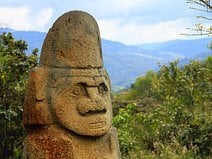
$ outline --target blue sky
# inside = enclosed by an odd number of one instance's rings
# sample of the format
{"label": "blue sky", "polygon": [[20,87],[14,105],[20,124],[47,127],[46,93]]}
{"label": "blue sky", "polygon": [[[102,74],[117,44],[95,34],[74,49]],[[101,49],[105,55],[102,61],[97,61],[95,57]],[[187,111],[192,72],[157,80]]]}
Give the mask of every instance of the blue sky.
{"label": "blue sky", "polygon": [[157,42],[161,42],[176,39],[186,39],[191,37],[179,35],[187,32],[186,28],[194,26],[199,21],[195,18],[199,13],[199,12],[189,9],[189,6],[186,2],[186,0],[0,0],[0,27],[9,27],[18,30],[30,30],[46,32],[57,18],[64,13],[71,10],[82,10],[87,12],[94,16],[98,23],[100,28],[101,36],[103,38],[115,41],[119,41],[128,44],[133,44]]}

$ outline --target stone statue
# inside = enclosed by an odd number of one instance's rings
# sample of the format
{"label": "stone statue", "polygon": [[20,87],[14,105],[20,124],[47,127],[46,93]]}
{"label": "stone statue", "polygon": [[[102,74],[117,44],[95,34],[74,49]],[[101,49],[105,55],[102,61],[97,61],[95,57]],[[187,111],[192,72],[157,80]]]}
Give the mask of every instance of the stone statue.
{"label": "stone statue", "polygon": [[98,26],[94,18],[90,15],[81,11],[72,11],[64,14],[55,22],[49,31],[43,44],[39,66],[34,69],[30,72],[28,85],[25,100],[23,116],[23,123],[27,130],[27,135],[24,141],[24,157],[27,159],[120,159],[120,154],[116,130],[111,126],[112,118],[112,109],[110,93],[110,81],[105,69],[103,67],[101,41]]}

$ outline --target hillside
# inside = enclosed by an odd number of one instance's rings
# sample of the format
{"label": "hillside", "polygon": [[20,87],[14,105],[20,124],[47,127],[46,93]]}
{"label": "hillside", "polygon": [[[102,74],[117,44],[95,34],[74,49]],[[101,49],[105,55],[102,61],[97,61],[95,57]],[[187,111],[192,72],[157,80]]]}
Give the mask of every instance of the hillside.
{"label": "hillside", "polygon": [[[171,41],[163,43],[157,43],[141,45],[133,46],[126,45],[122,43],[108,40],[102,39],[102,48],[103,52],[104,64],[110,76],[112,83],[113,89],[117,90],[117,89],[129,86],[135,79],[138,76],[145,74],[146,71],[151,70],[158,70],[158,63],[162,64],[168,62],[172,61],[179,58],[182,59],[186,58],[187,59],[191,59],[196,57],[201,58],[202,56],[206,57],[212,53],[207,47],[211,40],[209,37],[208,39],[188,40],[179,40]],[[9,29],[0,29],[0,32],[12,32],[16,39],[21,39],[27,41],[28,45],[29,54],[34,48],[38,48],[40,52],[42,45],[43,41],[45,37],[46,33],[42,32],[28,31],[17,31]]]}
{"label": "hillside", "polygon": [[199,54],[204,53],[209,51],[207,48],[207,47],[212,40],[211,38],[201,38],[203,39],[185,40],[174,40],[166,42],[161,43],[157,43],[143,44],[137,45],[138,47],[153,51],[162,52],[173,52],[171,53],[182,55],[182,57],[188,58],[192,58],[199,55]]}

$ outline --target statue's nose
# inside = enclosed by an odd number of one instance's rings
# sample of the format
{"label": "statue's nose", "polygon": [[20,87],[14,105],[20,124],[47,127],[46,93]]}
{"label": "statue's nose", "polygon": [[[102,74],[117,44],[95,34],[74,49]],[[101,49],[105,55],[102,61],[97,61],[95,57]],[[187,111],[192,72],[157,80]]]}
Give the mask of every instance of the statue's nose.
{"label": "statue's nose", "polygon": [[106,99],[99,94],[98,89],[95,87],[89,87],[91,88],[87,88],[88,93],[88,97],[87,99],[83,99],[79,101],[78,106],[77,108],[80,114],[84,115],[88,115],[100,113],[106,113],[107,109],[106,111]]}

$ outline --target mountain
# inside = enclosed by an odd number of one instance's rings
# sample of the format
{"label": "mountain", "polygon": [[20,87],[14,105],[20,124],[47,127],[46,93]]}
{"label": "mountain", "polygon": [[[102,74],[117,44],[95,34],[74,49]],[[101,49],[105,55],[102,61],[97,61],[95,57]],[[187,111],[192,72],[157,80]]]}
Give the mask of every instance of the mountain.
{"label": "mountain", "polygon": [[153,69],[151,70],[155,70],[158,66],[157,67],[157,62],[164,60],[155,56],[149,55],[147,51],[137,47],[124,45],[124,44],[103,39],[102,41],[103,57],[105,66],[108,71],[113,85],[124,86],[130,85],[135,79],[138,76],[143,74],[147,71]]}
{"label": "mountain", "polygon": [[47,34],[43,32],[27,31],[15,31],[14,33],[13,31],[13,36],[17,39],[25,40],[27,42],[28,46],[28,51],[31,52],[32,52],[33,49],[38,48],[40,50],[41,50],[44,39],[46,35]]}
{"label": "mountain", "polygon": [[210,50],[206,47],[212,42],[212,38],[201,38],[203,39],[185,40],[174,40],[166,42],[160,43],[141,44],[135,46],[152,51],[162,52],[166,53],[169,52],[180,55],[185,58],[192,58],[202,53],[209,52]]}
{"label": "mountain", "polygon": [[[163,64],[172,61],[176,59],[182,59],[183,61],[187,61],[193,58],[201,59],[210,55],[212,55],[211,51],[206,47],[211,41],[210,37],[209,39],[185,40],[178,40],[170,41],[163,43],[157,43],[141,45],[132,46],[123,44],[119,42],[102,39],[102,47],[104,63],[105,67],[107,70],[111,79],[112,85],[114,89],[121,88],[128,86],[134,81],[137,76],[144,75],[146,71],[151,70],[156,70],[159,68],[158,63]],[[5,30],[0,29],[0,33],[4,31],[8,32],[8,31],[12,32],[15,38],[25,40],[28,44],[28,54],[31,53],[34,48],[41,50],[42,44],[47,33],[42,32],[30,31],[17,31],[9,29],[8,30],[4,29]]]}

